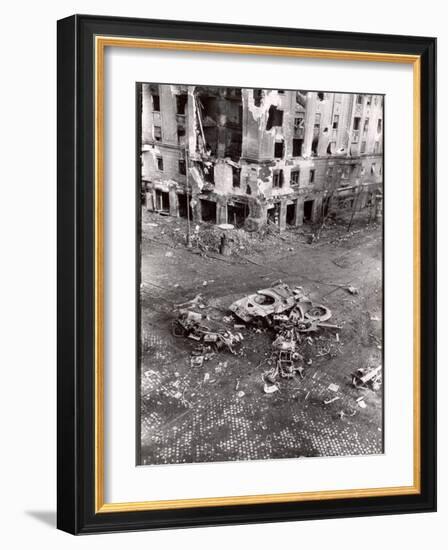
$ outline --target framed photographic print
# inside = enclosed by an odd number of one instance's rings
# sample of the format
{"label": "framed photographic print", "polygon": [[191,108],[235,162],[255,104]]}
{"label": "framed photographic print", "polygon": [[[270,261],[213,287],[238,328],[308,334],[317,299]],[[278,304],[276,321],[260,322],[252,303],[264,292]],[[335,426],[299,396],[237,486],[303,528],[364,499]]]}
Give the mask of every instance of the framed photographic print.
{"label": "framed photographic print", "polygon": [[435,68],[436,40],[431,38],[74,15],[58,22],[58,527],[73,534],[433,511],[436,507],[435,398]]}

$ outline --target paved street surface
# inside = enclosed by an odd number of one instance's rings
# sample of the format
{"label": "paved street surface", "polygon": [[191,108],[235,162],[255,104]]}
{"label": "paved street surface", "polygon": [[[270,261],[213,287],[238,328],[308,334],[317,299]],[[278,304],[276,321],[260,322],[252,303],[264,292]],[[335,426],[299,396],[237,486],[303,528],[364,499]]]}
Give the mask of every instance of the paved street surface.
{"label": "paved street surface", "polygon": [[[242,247],[238,254],[227,257],[212,252],[199,254],[187,249],[182,243],[186,221],[143,211],[141,308],[142,321],[141,408],[141,444],[139,464],[156,464],[301,457],[376,454],[383,452],[382,413],[382,388],[376,391],[355,389],[351,383],[351,375],[357,368],[378,365],[382,360],[381,337],[381,285],[382,258],[381,229],[377,226],[354,223],[350,233],[330,230],[310,245],[306,228],[271,236],[266,245]],[[338,343],[334,331],[312,337],[304,349],[305,370],[303,379],[298,376],[291,380],[280,379],[280,392],[264,394],[262,374],[267,370],[273,336],[269,330],[258,332],[251,328],[241,329],[244,339],[237,355],[222,350],[199,367],[190,367],[190,356],[197,343],[184,338],[175,338],[171,332],[171,323],[177,316],[173,306],[202,294],[208,302],[207,312],[216,328],[223,327],[233,330],[233,323],[225,324],[229,304],[245,295],[270,286],[279,279],[293,286],[301,286],[314,302],[324,304],[334,312],[330,322],[341,324]],[[346,288],[350,285],[360,290],[353,296]],[[362,408],[356,400],[362,396],[367,407]],[[329,389],[330,383],[338,386],[337,392]],[[325,353],[331,341],[331,354]],[[323,403],[335,397],[339,398],[328,404]]]}

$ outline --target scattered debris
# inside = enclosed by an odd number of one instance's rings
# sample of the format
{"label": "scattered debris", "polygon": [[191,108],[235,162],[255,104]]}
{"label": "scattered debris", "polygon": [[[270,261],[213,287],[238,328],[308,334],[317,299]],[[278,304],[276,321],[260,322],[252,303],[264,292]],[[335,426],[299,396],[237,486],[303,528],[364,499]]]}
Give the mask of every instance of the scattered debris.
{"label": "scattered debris", "polygon": [[340,397],[338,396],[336,396],[330,399],[325,400],[324,403],[326,405],[330,404],[331,403],[340,399]]}
{"label": "scattered debris", "polygon": [[358,406],[361,408],[366,408],[367,406],[364,400],[362,400],[358,402]]}
{"label": "scattered debris", "polygon": [[337,385],[333,383],[332,383],[328,386],[328,390],[332,391],[333,392],[337,392],[339,389],[339,385]]}
{"label": "scattered debris", "polygon": [[245,396],[245,392],[241,390],[239,391],[238,391],[237,395],[240,399],[241,398]]}
{"label": "scattered debris", "polygon": [[357,388],[362,388],[369,387],[374,391],[378,390],[381,386],[382,382],[382,366],[380,365],[376,367],[372,367],[360,368],[352,375],[352,385]]}
{"label": "scattered debris", "polygon": [[357,295],[359,294],[359,290],[355,287],[350,285],[351,286],[346,287],[346,289],[349,293],[353,295]]}
{"label": "scattered debris", "polygon": [[264,386],[264,393],[269,394],[276,393],[274,392],[279,391],[279,387],[275,384],[271,384],[265,383]]}

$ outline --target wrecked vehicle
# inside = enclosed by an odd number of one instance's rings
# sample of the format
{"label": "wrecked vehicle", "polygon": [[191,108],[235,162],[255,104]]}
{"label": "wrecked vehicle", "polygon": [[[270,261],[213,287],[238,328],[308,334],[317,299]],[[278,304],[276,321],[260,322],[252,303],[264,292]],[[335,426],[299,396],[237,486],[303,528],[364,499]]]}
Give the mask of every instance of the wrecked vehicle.
{"label": "wrecked vehicle", "polygon": [[314,330],[318,324],[325,323],[331,316],[331,310],[322,305],[314,305],[309,298],[305,296],[301,287],[290,288],[286,283],[280,282],[271,287],[257,291],[257,293],[249,295],[231,304],[229,308],[234,314],[247,323],[252,322],[259,325],[265,324],[269,326],[276,326],[290,323],[294,325],[303,324],[303,328]]}

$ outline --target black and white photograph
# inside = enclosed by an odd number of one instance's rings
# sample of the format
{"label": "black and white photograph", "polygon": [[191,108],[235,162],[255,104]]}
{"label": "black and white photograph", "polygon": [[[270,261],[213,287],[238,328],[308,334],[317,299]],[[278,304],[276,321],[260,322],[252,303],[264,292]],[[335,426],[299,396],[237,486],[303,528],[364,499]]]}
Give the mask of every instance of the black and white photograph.
{"label": "black and white photograph", "polygon": [[381,454],[383,450],[383,285],[383,154],[384,96],[372,93],[244,88],[148,83],[137,83],[137,96],[139,181],[137,191],[139,208],[139,346],[138,371],[139,405],[138,464],[146,465]]}

